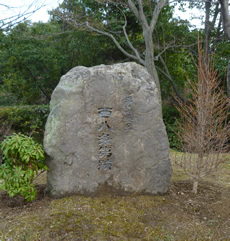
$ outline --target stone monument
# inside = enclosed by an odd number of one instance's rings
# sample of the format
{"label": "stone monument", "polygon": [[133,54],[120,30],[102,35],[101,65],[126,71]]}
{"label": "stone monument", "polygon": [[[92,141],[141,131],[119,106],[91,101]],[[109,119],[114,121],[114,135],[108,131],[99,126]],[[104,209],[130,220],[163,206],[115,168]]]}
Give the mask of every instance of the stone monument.
{"label": "stone monument", "polygon": [[60,197],[71,194],[96,195],[105,192],[110,192],[123,195],[131,193],[138,194],[152,194],[163,193],[167,191],[172,171],[169,156],[169,145],[161,113],[161,104],[158,98],[156,85],[145,68],[135,63],[124,63],[109,66],[103,65],[88,68],[80,66],[72,69],[62,77],[51,98],[50,107],[51,111],[46,124],[44,146],[47,157],[47,164],[50,169],[47,175],[47,189],[51,196]]}

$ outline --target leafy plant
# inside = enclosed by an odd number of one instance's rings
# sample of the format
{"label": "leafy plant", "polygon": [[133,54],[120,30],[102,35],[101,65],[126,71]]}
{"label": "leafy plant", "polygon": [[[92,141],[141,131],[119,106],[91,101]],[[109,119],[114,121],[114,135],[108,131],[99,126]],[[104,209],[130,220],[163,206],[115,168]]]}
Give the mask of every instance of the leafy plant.
{"label": "leafy plant", "polygon": [[35,187],[32,183],[35,177],[35,172],[37,175],[39,170],[43,171],[48,169],[45,163],[45,157],[43,149],[41,144],[36,143],[32,138],[22,134],[15,134],[15,133],[11,136],[6,138],[0,145],[2,153],[4,164],[0,166],[0,179],[4,180],[3,184],[0,187],[1,189],[6,191],[10,197],[14,197],[16,195],[20,195],[24,197],[28,201],[33,201],[36,197],[36,191]]}

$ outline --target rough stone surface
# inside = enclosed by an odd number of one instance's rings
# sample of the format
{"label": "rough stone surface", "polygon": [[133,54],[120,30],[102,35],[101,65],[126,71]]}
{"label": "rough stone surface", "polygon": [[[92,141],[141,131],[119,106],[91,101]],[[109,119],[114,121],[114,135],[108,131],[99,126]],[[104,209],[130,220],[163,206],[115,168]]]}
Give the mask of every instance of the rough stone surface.
{"label": "rough stone surface", "polygon": [[161,105],[158,99],[156,86],[145,68],[135,63],[125,63],[108,66],[102,65],[89,68],[83,67],[75,67],[62,77],[52,96],[50,105],[51,111],[46,124],[44,145],[48,158],[47,163],[50,169],[48,173],[48,192],[54,197],[60,197],[71,194],[96,195],[107,191],[119,194],[133,193],[138,194],[149,194],[166,193],[172,172],[169,156],[169,146],[164,124],[161,115]]}

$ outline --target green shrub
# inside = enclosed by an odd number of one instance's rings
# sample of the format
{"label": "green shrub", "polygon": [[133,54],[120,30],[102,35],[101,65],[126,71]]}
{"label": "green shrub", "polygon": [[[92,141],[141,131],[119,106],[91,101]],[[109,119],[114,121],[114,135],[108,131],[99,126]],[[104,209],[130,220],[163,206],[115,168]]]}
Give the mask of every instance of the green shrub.
{"label": "green shrub", "polygon": [[11,94],[7,94],[1,91],[1,84],[0,86],[0,106],[11,106],[16,104],[17,102],[16,97]]}
{"label": "green shrub", "polygon": [[33,201],[36,197],[36,189],[32,183],[35,177],[35,172],[36,174],[40,171],[48,169],[45,163],[45,158],[43,149],[41,144],[36,143],[32,138],[19,133],[20,134],[13,134],[13,135],[4,139],[0,146],[1,148],[4,163],[0,167],[0,179],[4,180],[3,184],[0,187],[1,189],[6,191],[10,197],[14,197],[16,195],[20,195],[24,197],[28,201]]}
{"label": "green shrub", "polygon": [[14,132],[18,133],[20,132],[25,134],[29,136],[33,136],[35,140],[41,142],[43,139],[45,123],[49,113],[49,109],[48,105],[32,105],[30,106],[9,106],[1,107],[0,110],[0,118],[1,128],[0,137],[8,134]]}
{"label": "green shrub", "polygon": [[182,144],[176,133],[178,132],[178,123],[177,125],[176,119],[179,120],[180,118],[178,110],[174,107],[176,106],[167,105],[163,105],[163,118],[170,145],[170,148],[175,150],[180,151],[182,150]]}

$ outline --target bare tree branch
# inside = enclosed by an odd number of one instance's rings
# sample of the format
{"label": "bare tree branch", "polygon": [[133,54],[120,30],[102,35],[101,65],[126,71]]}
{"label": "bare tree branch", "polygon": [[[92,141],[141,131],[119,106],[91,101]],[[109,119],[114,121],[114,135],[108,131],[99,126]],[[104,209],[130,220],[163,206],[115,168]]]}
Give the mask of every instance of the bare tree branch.
{"label": "bare tree branch", "polygon": [[159,56],[160,61],[162,64],[166,72],[165,72],[159,68],[157,66],[157,70],[159,71],[168,78],[170,82],[175,93],[181,101],[185,101],[184,99],[179,92],[170,74],[167,66],[165,62],[161,56]]}
{"label": "bare tree branch", "polygon": [[154,29],[158,19],[159,15],[161,11],[166,5],[168,2],[168,0],[160,0],[157,4],[157,5],[154,10],[153,16],[150,24],[150,30],[152,33]]}
{"label": "bare tree branch", "polygon": [[142,59],[141,58],[138,52],[133,46],[130,42],[125,29],[126,27],[126,22],[125,25],[123,27],[124,32],[126,35],[126,40],[128,41],[129,47],[133,50],[136,55],[131,54],[124,49],[117,40],[112,34],[98,29],[90,25],[87,21],[81,24],[76,21],[72,16],[68,16],[64,14],[62,14],[58,11],[55,11],[55,14],[62,19],[75,27],[81,27],[85,26],[86,27],[90,30],[101,35],[103,35],[109,37],[115,44],[120,51],[128,57],[137,61],[141,63],[142,64],[144,64],[144,60]]}
{"label": "bare tree branch", "polygon": [[169,49],[172,48],[187,48],[197,45],[197,43],[193,43],[195,44],[185,45],[176,45],[178,44],[169,45],[163,48],[163,50],[156,56],[153,58],[157,61],[160,57],[161,55]]}
{"label": "bare tree branch", "polygon": [[139,13],[142,25],[143,25],[143,27],[147,28],[148,26],[147,20],[143,10],[142,0],[138,0],[139,9]]}
{"label": "bare tree branch", "polygon": [[141,24],[141,19],[139,13],[139,12],[135,5],[132,1],[133,0],[128,0],[128,5],[131,10],[135,16],[139,21]]}
{"label": "bare tree branch", "polygon": [[15,8],[15,7],[7,5],[0,3],[0,6],[2,6],[8,9],[10,9]]}
{"label": "bare tree branch", "polygon": [[123,14],[125,20],[125,24],[123,26],[123,31],[127,42],[129,46],[133,51],[138,59],[139,62],[143,65],[144,65],[144,61],[140,56],[139,52],[137,50],[130,41],[130,40],[127,33],[126,29],[127,25],[127,20],[125,14],[121,11]]}
{"label": "bare tree branch", "polygon": [[137,61],[141,60],[142,61],[144,60],[140,59],[134,55],[131,54],[126,51],[119,43],[113,35],[107,32],[105,32],[101,30],[95,28],[89,25],[87,21],[85,24],[87,28],[91,29],[93,31],[102,35],[109,36],[107,37],[111,38],[120,51],[128,57],[133,59]]}
{"label": "bare tree branch", "polygon": [[[0,19],[0,29],[6,31],[8,28],[18,24],[19,23],[27,19],[31,16],[36,12],[47,5],[45,4],[46,0],[41,1],[43,2],[39,2],[39,0],[33,0],[26,8],[26,9],[21,12],[17,13],[19,14],[14,14],[8,17]],[[6,7],[8,10],[13,9],[22,8],[20,7],[15,7],[4,4],[0,4],[0,6]]]}

